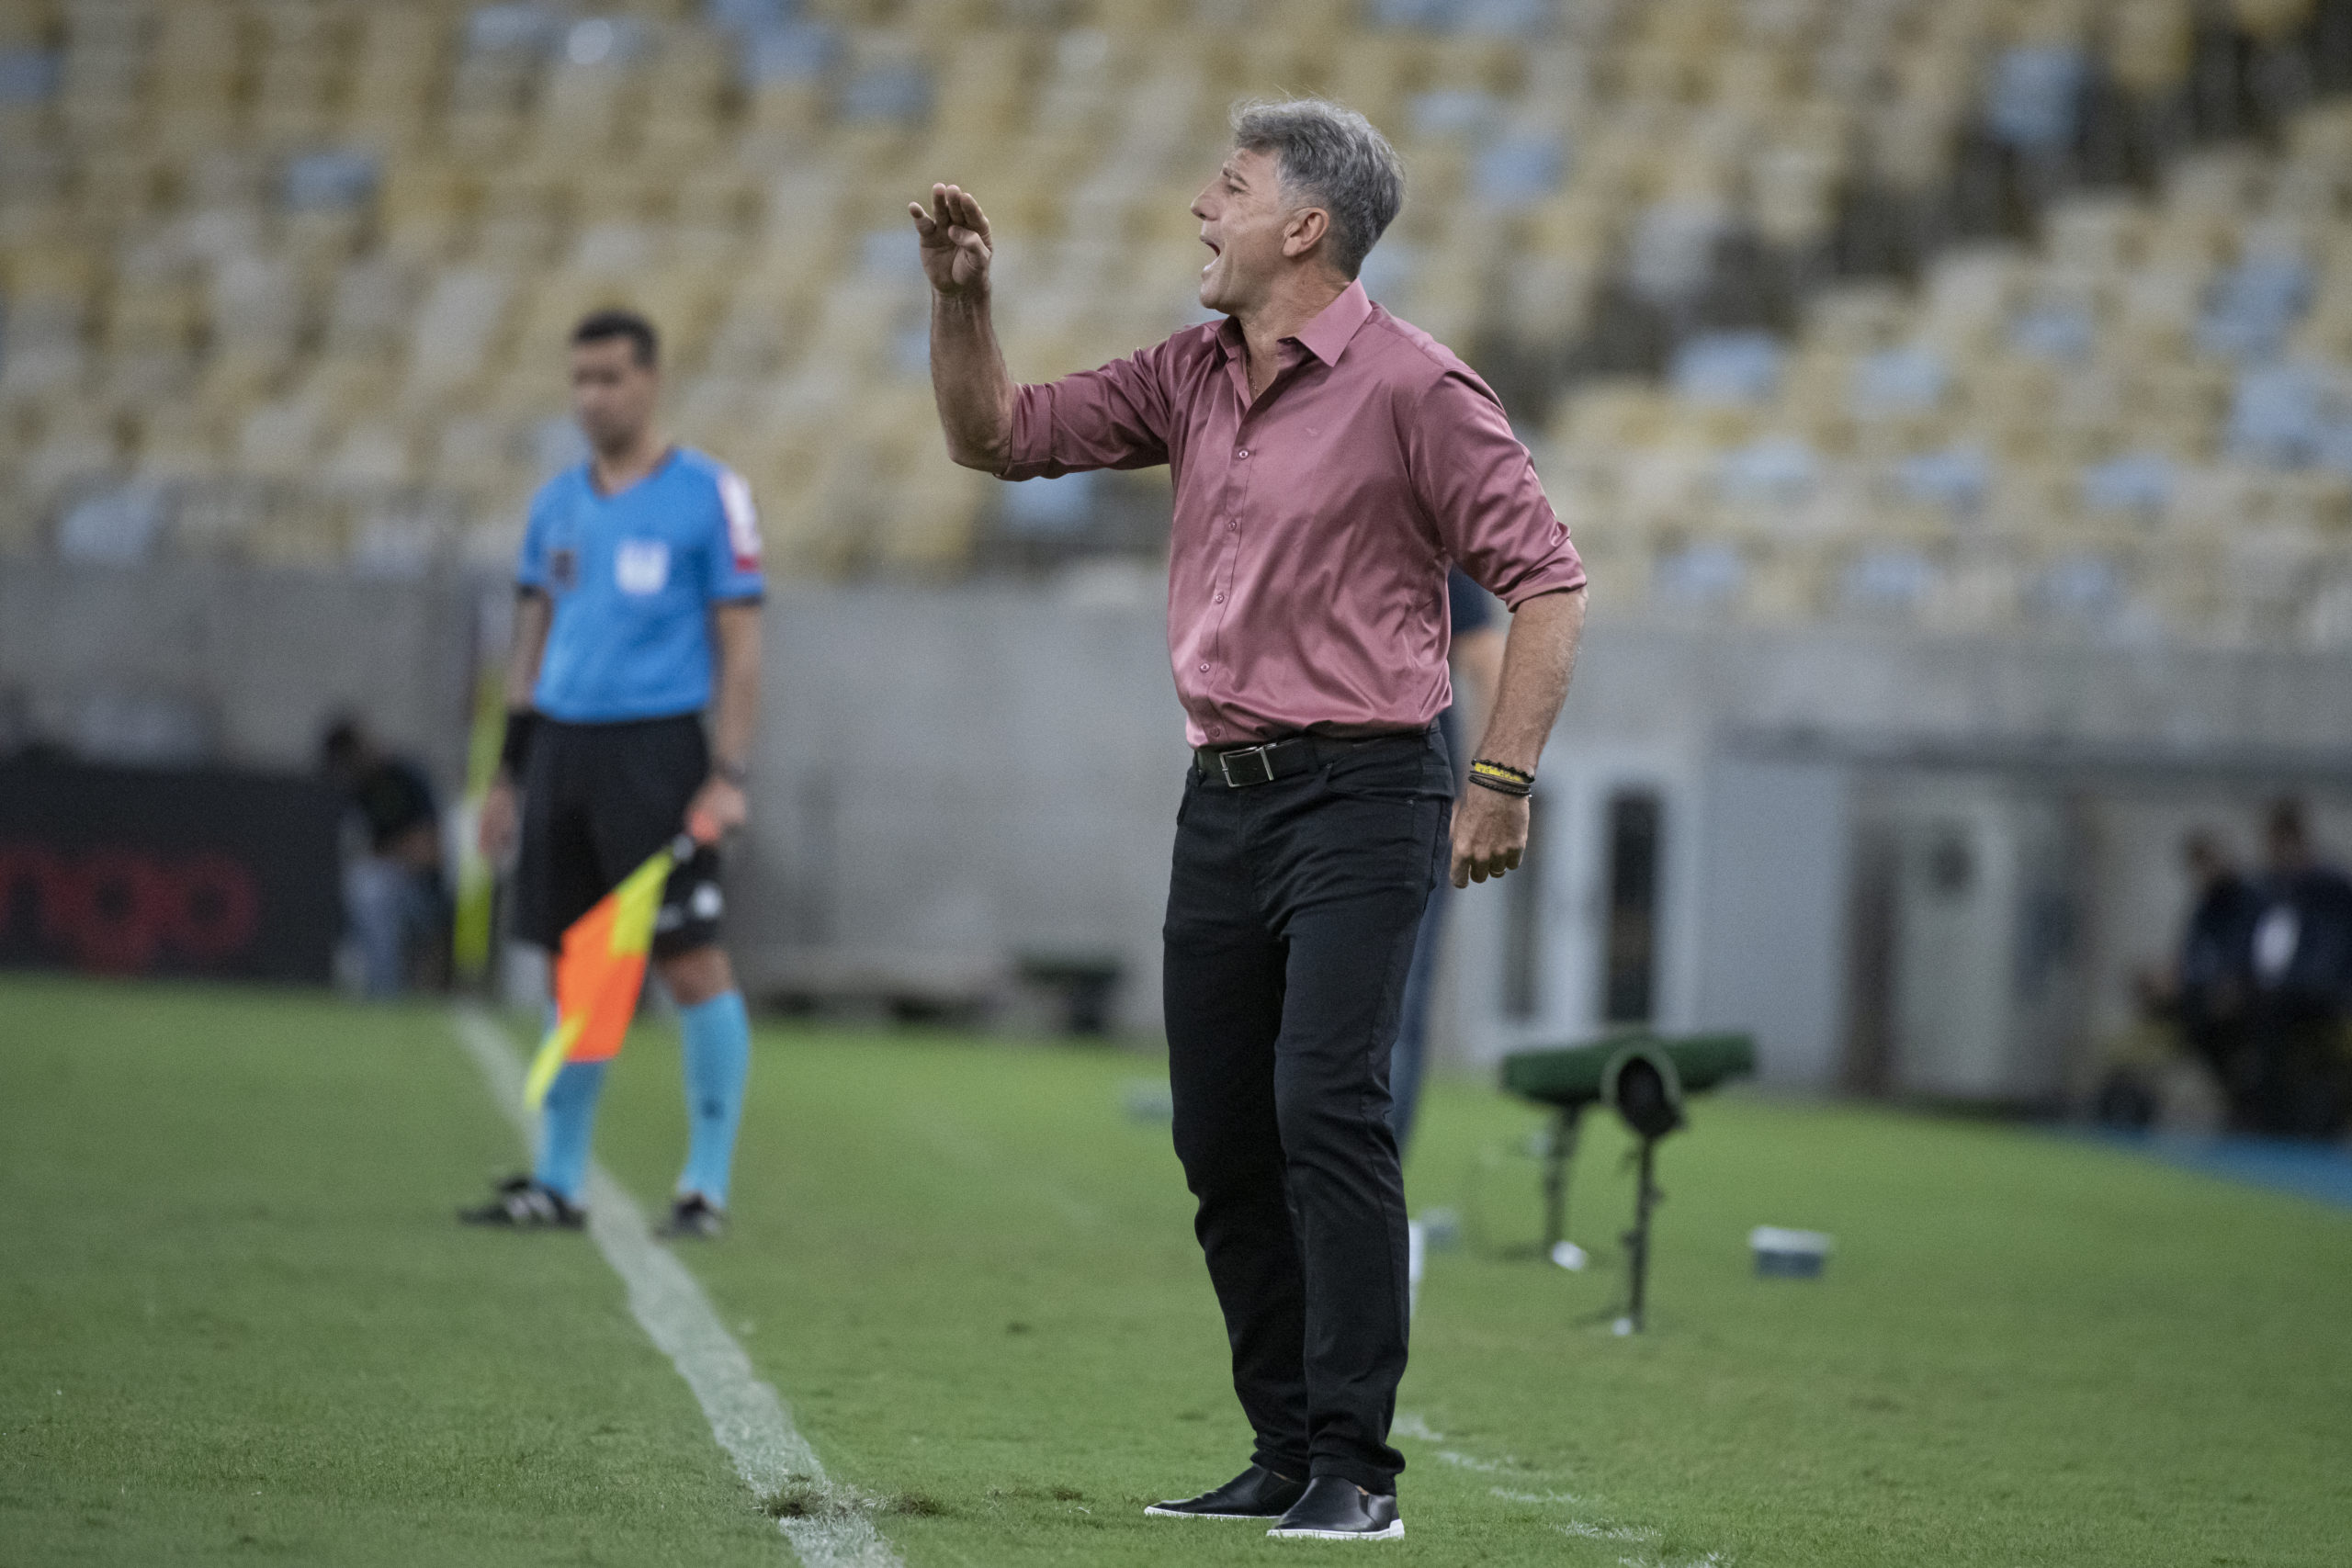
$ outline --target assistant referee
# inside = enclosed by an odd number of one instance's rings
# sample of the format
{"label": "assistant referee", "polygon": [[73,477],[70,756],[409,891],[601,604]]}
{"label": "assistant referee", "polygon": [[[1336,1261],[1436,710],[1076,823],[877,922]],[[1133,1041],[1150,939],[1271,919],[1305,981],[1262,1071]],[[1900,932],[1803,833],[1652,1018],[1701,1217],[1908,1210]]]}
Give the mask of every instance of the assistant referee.
{"label": "assistant referee", "polygon": [[[1403,197],[1400,163],[1378,131],[1353,111],[1311,100],[1247,107],[1236,115],[1231,153],[1192,207],[1209,251],[1198,299],[1227,318],[1051,385],[1016,386],[1006,374],[989,319],[989,225],[971,195],[944,184],[911,209],[933,294],[931,362],[939,412],[954,460],[1011,479],[1168,463],[1174,489],[1168,626],[1175,680],[1195,751],[1180,809],[1165,933],[1165,1007],[1177,1149],[1198,1204],[1196,1230],[1227,1325],[1236,1390],[1256,1437],[1250,1468],[1215,1491],[1148,1510],[1167,1517],[1260,1518],[1285,1537],[1380,1539],[1402,1535],[1394,1485],[1404,1461],[1386,1441],[1408,1341],[1407,1218],[1389,1109],[1388,1060],[1418,922],[1437,876],[1482,881],[1518,866],[1528,837],[1528,789],[1568,682],[1583,612],[1585,572],[1492,391],[1446,348],[1370,301],[1355,276]],[[1514,610],[1498,693],[1456,815],[1453,765],[1431,722],[1449,702],[1447,563],[1454,561]]]}
{"label": "assistant referee", "polygon": [[[723,906],[714,839],[745,822],[745,773],[759,701],[761,575],[759,527],[747,484],[718,461],[668,442],[657,430],[658,341],[652,325],[631,311],[591,313],[571,333],[572,411],[592,451],[588,460],[552,479],[534,499],[518,563],[516,626],[508,669],[508,719],[500,771],[483,806],[481,847],[495,863],[521,842],[512,882],[514,934],[554,952],[566,928],[692,822],[707,841],[668,879],[652,941],[652,964],[680,1009],[690,1145],[665,1234],[709,1237],[722,1230],[751,1049],[746,1009],[718,933]],[[542,1147],[533,1174],[510,1179],[469,1221],[526,1227],[577,1225],[604,1063],[567,1063],[546,1095]],[[703,728],[717,686],[714,735]]]}

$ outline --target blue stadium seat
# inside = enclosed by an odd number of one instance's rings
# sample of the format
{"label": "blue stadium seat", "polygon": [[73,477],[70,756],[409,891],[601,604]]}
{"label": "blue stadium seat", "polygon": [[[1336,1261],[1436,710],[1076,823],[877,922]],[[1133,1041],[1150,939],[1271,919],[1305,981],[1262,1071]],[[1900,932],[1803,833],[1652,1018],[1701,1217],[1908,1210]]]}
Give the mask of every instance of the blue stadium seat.
{"label": "blue stadium seat", "polygon": [[1668,378],[1677,395],[1702,404],[1751,404],[1769,399],[1778,387],[1786,353],[1784,345],[1772,334],[1759,330],[1703,334],[1689,340],[1677,351]]}

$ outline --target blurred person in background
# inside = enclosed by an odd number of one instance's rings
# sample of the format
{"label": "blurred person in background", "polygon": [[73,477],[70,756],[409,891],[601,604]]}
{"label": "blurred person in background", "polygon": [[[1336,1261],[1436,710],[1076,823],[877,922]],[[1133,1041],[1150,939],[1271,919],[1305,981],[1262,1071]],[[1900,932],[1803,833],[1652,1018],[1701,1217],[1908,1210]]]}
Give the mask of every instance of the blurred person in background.
{"label": "blurred person in background", "polygon": [[2253,889],[2213,829],[2200,826],[2184,836],[2179,851],[2191,892],[2191,905],[2172,962],[2145,967],[2133,979],[2145,1035],[2125,1035],[2126,1045],[2138,1040],[2138,1048],[2121,1055],[2098,1090],[2094,1111],[2103,1125],[2143,1131],[2164,1116],[2168,1070],[2193,1058],[2225,1098],[2232,1126],[2252,1124],[2250,1058],[2245,1048],[2247,1014],[2252,992],[2251,935],[2256,909]]}
{"label": "blurred person in background", "polygon": [[356,840],[344,867],[343,890],[350,937],[359,954],[365,994],[377,999],[399,995],[412,984],[444,987],[447,979],[452,908],[445,877],[441,816],[431,784],[421,766],[386,751],[359,719],[346,716],[333,722],[321,740],[321,773],[348,801]]}
{"label": "blurred person in background", "polygon": [[2290,797],[2273,805],[2267,824],[2267,865],[2254,884],[2246,957],[2253,987],[2247,1026],[2247,1130],[2284,1136],[2330,1138],[2342,1134],[2352,1101],[2346,1095],[2346,1004],[2352,988],[2352,880],[2315,854],[2301,803]]}
{"label": "blurred person in background", "polygon": [[[650,962],[680,1010],[690,1146],[663,1235],[715,1237],[722,1229],[750,1060],[749,1016],[718,931],[723,906],[715,839],[745,823],[747,772],[758,707],[762,577],[758,522],[746,482],[714,458],[671,444],[655,424],[660,379],[655,329],[633,311],[593,312],[573,329],[570,353],[573,411],[592,455],[543,487],[532,503],[517,570],[518,604],[506,686],[509,711],[499,771],[482,806],[481,850],[495,864],[519,847],[512,879],[514,934],[555,953],[568,927],[682,831],[695,831],[700,846],[667,880],[654,930]],[[547,1093],[536,1169],[501,1183],[492,1201],[464,1215],[472,1224],[576,1227],[605,1062],[567,1062]],[[703,718],[717,695],[711,732]]]}
{"label": "blurred person in background", "polygon": [[[1450,570],[1447,585],[1452,637],[1448,660],[1456,698],[1437,718],[1458,776],[1467,757],[1465,731],[1476,731],[1490,708],[1500,681],[1505,634],[1496,622],[1493,600],[1457,565]],[[1419,926],[1401,1006],[1401,1019],[1390,1062],[1391,1122],[1401,1162],[1408,1154],[1425,1072],[1429,1022],[1453,890],[1450,879],[1440,878],[1432,891]]]}

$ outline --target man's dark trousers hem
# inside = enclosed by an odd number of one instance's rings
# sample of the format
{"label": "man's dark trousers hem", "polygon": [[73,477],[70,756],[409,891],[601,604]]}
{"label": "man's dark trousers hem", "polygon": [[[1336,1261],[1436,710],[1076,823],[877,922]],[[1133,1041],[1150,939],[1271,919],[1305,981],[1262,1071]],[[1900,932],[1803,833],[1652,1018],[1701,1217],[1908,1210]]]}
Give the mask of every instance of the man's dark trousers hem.
{"label": "man's dark trousers hem", "polygon": [[1408,1237],[1396,1145],[1389,1125],[1388,1059],[1419,919],[1450,844],[1452,764],[1434,734],[1358,747],[1319,770],[1247,788],[1219,789],[1190,777],[1179,819],[1168,910],[1164,982],[1176,1148],[1199,1204],[1195,1225],[1227,1325],[1237,1393],[1257,1437],[1255,1463],[1285,1475],[1341,1476],[1374,1492],[1391,1493],[1404,1460],[1385,1440],[1407,1352]]}

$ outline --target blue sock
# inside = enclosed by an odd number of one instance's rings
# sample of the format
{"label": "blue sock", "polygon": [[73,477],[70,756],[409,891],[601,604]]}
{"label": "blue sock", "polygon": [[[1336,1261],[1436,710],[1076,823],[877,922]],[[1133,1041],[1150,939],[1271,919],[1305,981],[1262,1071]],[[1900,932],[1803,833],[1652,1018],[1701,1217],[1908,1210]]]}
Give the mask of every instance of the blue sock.
{"label": "blue sock", "polygon": [[609,1063],[602,1062],[571,1062],[560,1068],[543,1101],[542,1134],[535,1177],[539,1183],[578,1204],[587,1168],[595,1109]]}
{"label": "blue sock", "polygon": [[741,991],[729,991],[681,1011],[684,1088],[690,1124],[689,1155],[678,1184],[680,1194],[699,1193],[719,1209],[726,1207],[732,1158],[750,1063],[750,1036],[747,1012]]}

